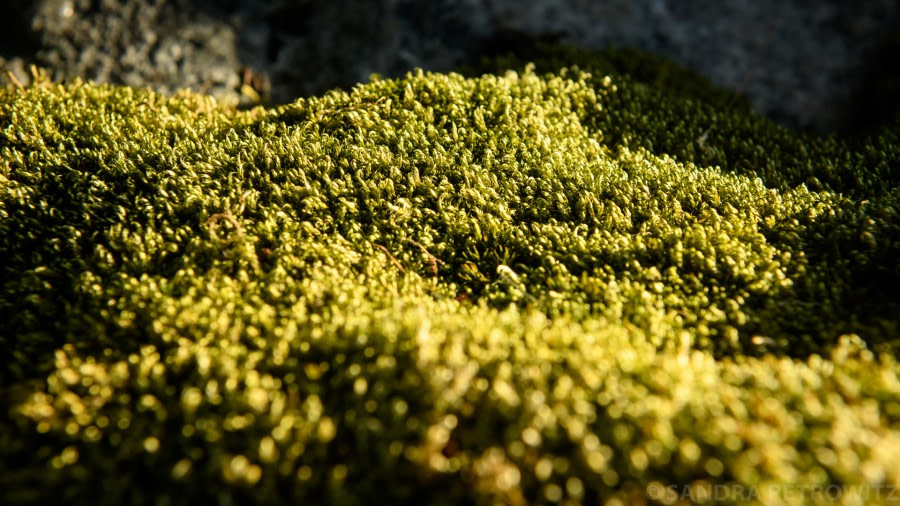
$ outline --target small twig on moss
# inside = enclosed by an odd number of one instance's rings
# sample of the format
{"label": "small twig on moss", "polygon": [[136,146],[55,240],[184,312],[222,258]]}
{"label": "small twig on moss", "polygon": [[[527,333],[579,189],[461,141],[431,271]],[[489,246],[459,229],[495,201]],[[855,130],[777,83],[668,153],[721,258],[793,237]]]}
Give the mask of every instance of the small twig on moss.
{"label": "small twig on moss", "polygon": [[406,239],[406,241],[411,243],[420,248],[423,253],[429,258],[429,264],[431,268],[434,278],[438,278],[438,263],[442,265],[446,265],[445,262],[431,254],[423,245],[416,241],[411,239]]}
{"label": "small twig on moss", "polygon": [[16,77],[15,73],[11,70],[7,70],[5,73],[6,77],[13,85],[19,89],[24,89],[25,87],[21,81]]}
{"label": "small twig on moss", "polygon": [[[238,200],[238,204],[234,211],[229,208],[223,213],[217,213],[212,215],[207,219],[206,224],[209,228],[210,234],[213,239],[222,243],[229,244],[243,237],[243,228],[235,215],[241,216],[245,210],[246,200],[246,192],[240,194]],[[216,232],[219,220],[225,220],[231,223],[235,228],[235,233],[226,239],[220,239]]]}
{"label": "small twig on moss", "polygon": [[[243,232],[242,227],[230,210],[229,210],[224,213],[217,213],[212,215],[207,219],[206,223],[209,228],[209,233],[214,240],[227,244],[231,243],[243,236]],[[230,222],[235,228],[235,233],[226,239],[219,238],[216,232],[219,220],[225,220]]]}
{"label": "small twig on moss", "polygon": [[384,251],[391,261],[397,268],[401,272],[405,272],[405,270],[401,263],[397,260],[395,256],[391,254],[389,250],[386,247],[379,244],[373,244],[377,247]]}
{"label": "small twig on moss", "polygon": [[33,64],[30,67],[30,72],[32,76],[32,84],[41,86],[46,87],[51,83],[51,79],[46,70],[38,67]]}

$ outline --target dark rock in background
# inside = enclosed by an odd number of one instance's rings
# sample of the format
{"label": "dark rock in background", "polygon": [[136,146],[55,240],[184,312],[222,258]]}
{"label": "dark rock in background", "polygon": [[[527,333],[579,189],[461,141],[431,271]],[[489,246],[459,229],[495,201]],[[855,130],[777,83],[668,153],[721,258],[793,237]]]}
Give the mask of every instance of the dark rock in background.
{"label": "dark rock in background", "polygon": [[241,63],[237,57],[235,32],[218,9],[202,8],[200,2],[180,1],[44,0],[35,3],[31,25],[40,44],[34,58],[35,64],[50,69],[56,78],[76,76],[97,81],[138,86],[149,86],[165,93],[186,87],[220,96],[232,93],[239,85],[238,69]]}
{"label": "dark rock in background", "polygon": [[0,64],[25,81],[31,63],[49,69],[55,78],[76,76],[97,81],[150,87],[166,93],[186,87],[227,99],[286,101],[367,80],[372,72],[394,77],[416,67],[443,72],[472,61],[506,33],[548,38],[583,47],[632,46],[661,54],[696,70],[718,84],[748,95],[759,111],[784,124],[830,130],[843,130],[861,125],[880,112],[871,99],[873,91],[887,95],[882,72],[894,72],[896,51],[884,50],[900,31],[900,3],[892,0],[756,0],[740,1],[706,0],[278,0],[43,0],[37,1],[7,0],[0,9]]}

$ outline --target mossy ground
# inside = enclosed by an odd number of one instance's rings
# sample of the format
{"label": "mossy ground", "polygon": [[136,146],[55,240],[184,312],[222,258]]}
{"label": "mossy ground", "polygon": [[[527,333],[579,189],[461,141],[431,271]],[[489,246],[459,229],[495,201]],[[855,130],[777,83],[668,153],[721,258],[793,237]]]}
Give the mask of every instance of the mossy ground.
{"label": "mossy ground", "polygon": [[[0,393],[7,408],[0,418],[0,494],[5,504],[53,500],[69,503],[174,504],[198,503],[483,504],[642,502],[658,487],[691,485],[696,492],[738,484],[767,504],[783,499],[784,486],[900,486],[900,368],[896,361],[900,307],[900,199],[896,126],[850,140],[793,133],[749,113],[744,106],[698,85],[672,86],[636,67],[607,75],[571,69],[545,75],[526,69],[477,77],[416,73],[270,109],[237,111],[190,92],[167,98],[131,88],[45,82],[1,91],[0,182]],[[613,53],[605,62],[632,62]],[[674,487],[660,502],[676,500]]]}

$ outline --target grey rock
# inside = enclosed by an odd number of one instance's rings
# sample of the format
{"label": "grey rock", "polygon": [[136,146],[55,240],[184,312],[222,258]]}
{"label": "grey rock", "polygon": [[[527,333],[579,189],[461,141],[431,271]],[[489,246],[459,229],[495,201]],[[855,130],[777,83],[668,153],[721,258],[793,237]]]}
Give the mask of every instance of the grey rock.
{"label": "grey rock", "polygon": [[134,86],[147,86],[168,94],[181,88],[190,88],[221,96],[232,96],[239,83],[238,70],[240,63],[236,56],[234,32],[228,21],[220,18],[215,12],[209,13],[197,8],[198,2],[185,1],[43,0],[37,9],[33,21],[34,30],[39,34],[42,44],[35,57],[37,63],[48,68],[59,78],[78,76],[98,82],[109,82]]}

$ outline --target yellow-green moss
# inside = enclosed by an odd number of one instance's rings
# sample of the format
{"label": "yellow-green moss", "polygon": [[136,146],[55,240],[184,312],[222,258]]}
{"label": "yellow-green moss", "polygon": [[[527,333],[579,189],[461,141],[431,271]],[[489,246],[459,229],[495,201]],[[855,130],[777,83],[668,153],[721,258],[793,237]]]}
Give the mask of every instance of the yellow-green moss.
{"label": "yellow-green moss", "polygon": [[746,112],[636,81],[568,69],[548,76],[527,70],[477,77],[417,73],[268,110],[235,111],[188,92],[171,98],[129,88],[45,83],[0,92],[0,259],[0,394],[10,410],[0,418],[0,488],[5,504],[53,499],[70,503],[362,503],[512,504],[644,499],[651,487],[742,485],[770,504],[779,484],[900,486],[900,369],[896,362],[900,234],[896,129],[852,141],[799,135]]}

